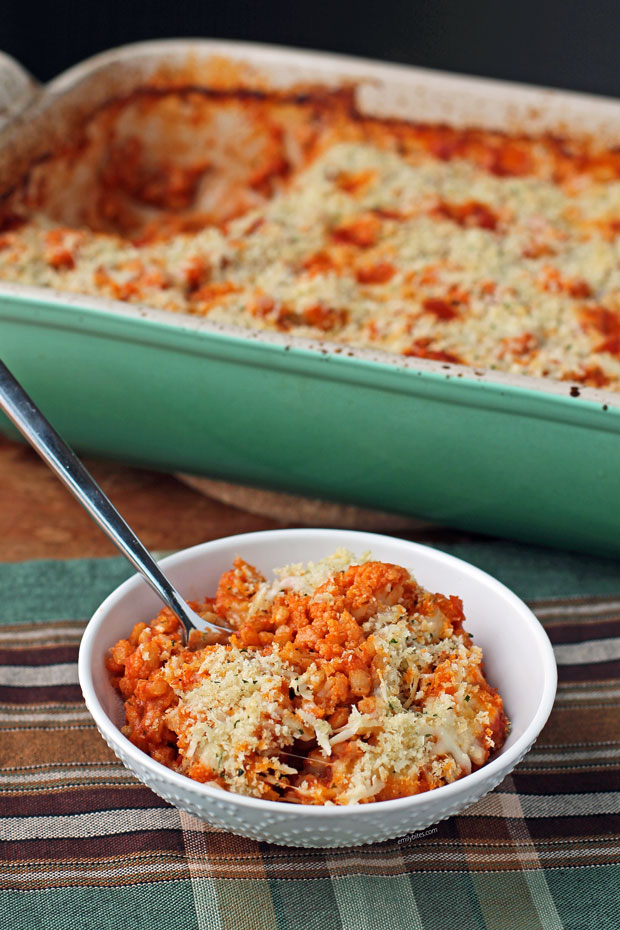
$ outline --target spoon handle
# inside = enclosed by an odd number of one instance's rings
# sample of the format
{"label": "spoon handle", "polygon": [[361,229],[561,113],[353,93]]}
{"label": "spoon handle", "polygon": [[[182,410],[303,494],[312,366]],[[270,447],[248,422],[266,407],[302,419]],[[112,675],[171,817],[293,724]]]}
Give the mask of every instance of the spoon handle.
{"label": "spoon handle", "polygon": [[145,578],[159,596],[181,620],[188,635],[193,627],[205,629],[211,626],[191,610],[174,587],[162,572],[153,558],[81,462],[55,430],[0,359],[0,408],[89,513],[95,521],[133,565]]}

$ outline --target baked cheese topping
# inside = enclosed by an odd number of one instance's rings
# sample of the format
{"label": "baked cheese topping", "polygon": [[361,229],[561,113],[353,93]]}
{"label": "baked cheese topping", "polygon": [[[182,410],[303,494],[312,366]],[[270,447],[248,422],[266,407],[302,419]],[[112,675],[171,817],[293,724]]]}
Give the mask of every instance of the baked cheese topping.
{"label": "baked cheese topping", "polygon": [[353,804],[414,794],[452,782],[484,764],[505,739],[507,724],[500,696],[487,684],[482,671],[482,653],[462,627],[464,619],[460,599],[431,593],[420,587],[406,569],[340,550],[315,564],[287,566],[270,582],[240,558],[220,581],[216,597],[196,606],[205,614],[228,621],[235,630],[227,644],[208,645],[196,640],[189,649],[179,644],[177,619],[166,610],[148,627],[141,623],[112,649],[107,666],[126,700],[128,737],[153,757],[195,779],[241,794],[300,803]]}
{"label": "baked cheese topping", "polygon": [[229,325],[279,332],[417,357],[571,381],[597,387],[620,390],[620,152],[573,139],[513,136],[488,131],[376,120],[359,115],[345,92],[284,98],[171,91],[167,94],[135,96],[103,108],[87,121],[83,140],[32,168],[28,180],[0,205],[0,279],[116,299],[204,317]]}
{"label": "baked cheese topping", "polygon": [[86,229],[61,229],[41,214],[0,238],[0,279],[116,298],[176,312],[200,315],[221,323],[277,331],[402,354],[574,381],[599,387],[620,389],[620,205],[620,181],[598,181],[587,176],[569,186],[536,177],[498,177],[463,159],[408,158],[370,143],[334,144],[292,180],[288,187],[223,229],[212,227],[144,244]]}

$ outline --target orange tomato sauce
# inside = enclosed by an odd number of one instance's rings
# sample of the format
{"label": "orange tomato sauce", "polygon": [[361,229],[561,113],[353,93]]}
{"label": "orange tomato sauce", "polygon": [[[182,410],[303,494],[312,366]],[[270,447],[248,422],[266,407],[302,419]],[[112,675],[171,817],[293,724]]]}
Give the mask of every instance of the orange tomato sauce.
{"label": "orange tomato sauce", "polygon": [[[140,623],[110,650],[106,668],[125,701],[126,717],[124,732],[133,743],[158,761],[197,780],[268,799],[305,803],[355,803],[410,795],[448,783],[481,766],[503,743],[508,727],[500,695],[485,681],[480,653],[463,627],[464,617],[460,598],[425,591],[402,566],[370,561],[335,572],[310,592],[286,583],[266,598],[264,578],[255,568],[238,558],[231,570],[222,574],[215,596],[191,605],[202,615],[232,628],[226,644],[206,644],[197,631],[185,646],[176,617],[166,607],[150,624]],[[221,670],[251,669],[270,661],[271,672],[241,671],[256,676],[253,681],[244,680],[246,702],[252,688],[261,687],[261,715],[236,747],[238,709],[232,706],[191,705],[200,688],[211,687],[214,675],[225,692],[227,679]],[[219,756],[208,743],[220,732],[227,734]],[[195,752],[196,727],[201,728],[204,752]]]}

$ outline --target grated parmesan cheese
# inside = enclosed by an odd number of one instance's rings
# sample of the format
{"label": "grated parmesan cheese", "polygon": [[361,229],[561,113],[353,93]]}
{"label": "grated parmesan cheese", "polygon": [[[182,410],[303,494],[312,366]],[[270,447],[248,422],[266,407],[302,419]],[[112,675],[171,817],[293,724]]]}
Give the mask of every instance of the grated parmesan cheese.
{"label": "grated parmesan cheese", "polygon": [[[520,176],[495,174],[465,158],[440,159],[420,150],[404,153],[364,140],[332,143],[276,193],[222,228],[214,226],[138,245],[118,235],[60,227],[43,213],[33,213],[23,227],[5,233],[0,244],[0,279],[82,293],[104,295],[175,312],[197,314],[223,324],[296,333],[305,337],[500,370],[575,381],[620,390],[620,181],[585,173],[559,184],[546,169]],[[206,269],[202,286],[188,285],[193,266]],[[342,186],[342,177],[367,178],[357,190]]]}
{"label": "grated parmesan cheese", "polygon": [[[270,582],[237,557],[215,602],[222,611],[227,592],[236,616],[244,617],[227,645],[210,645],[188,652],[159,632],[160,668],[151,673],[154,640],[147,637],[136,649],[136,661],[148,661],[147,673],[156,680],[155,695],[171,692],[163,722],[176,741],[176,767],[187,775],[242,794],[307,803],[353,804],[416,793],[455,780],[483,764],[496,744],[500,746],[507,728],[500,697],[485,682],[481,669],[482,653],[462,629],[462,614],[458,601],[424,591],[405,568],[372,561],[368,552],[360,560],[342,548],[326,559],[279,568]],[[253,580],[243,588],[250,609],[242,610],[241,588],[229,589],[230,578]],[[128,719],[135,721],[135,698],[127,701]],[[139,743],[144,725],[127,731]],[[143,721],[155,719],[147,701]]]}

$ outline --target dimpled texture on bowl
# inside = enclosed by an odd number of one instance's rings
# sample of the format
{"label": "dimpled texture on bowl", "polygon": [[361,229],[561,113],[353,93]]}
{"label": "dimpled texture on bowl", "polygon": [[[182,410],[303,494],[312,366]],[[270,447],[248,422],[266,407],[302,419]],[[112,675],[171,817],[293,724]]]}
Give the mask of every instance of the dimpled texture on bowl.
{"label": "dimpled texture on bowl", "polygon": [[557,678],[552,649],[544,631],[527,606],[499,582],[465,562],[425,546],[374,534],[349,531],[304,529],[270,531],[216,540],[168,557],[162,565],[187,599],[195,599],[214,592],[219,574],[228,569],[237,553],[266,573],[278,565],[321,558],[344,546],[358,556],[369,550],[374,558],[406,566],[426,588],[463,597],[467,628],[484,651],[486,677],[502,694],[512,727],[503,749],[485,767],[447,786],[407,798],[350,806],[302,806],[237,795],[191,780],[159,764],[135,747],[120,731],[124,716],[121,698],[110,683],[104,664],[108,648],[129,632],[135,622],[152,620],[162,606],[141,577],[131,578],[108,597],[90,620],[80,648],[79,677],[86,702],[105,741],[137,778],[177,808],[215,826],[255,840],[300,847],[334,847],[360,845],[391,839],[419,830],[462,811],[497,786],[530,749],[551,711]]}

